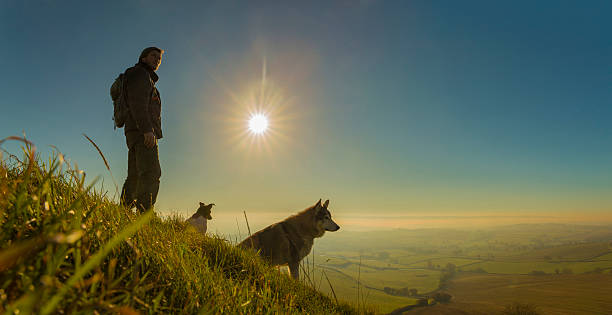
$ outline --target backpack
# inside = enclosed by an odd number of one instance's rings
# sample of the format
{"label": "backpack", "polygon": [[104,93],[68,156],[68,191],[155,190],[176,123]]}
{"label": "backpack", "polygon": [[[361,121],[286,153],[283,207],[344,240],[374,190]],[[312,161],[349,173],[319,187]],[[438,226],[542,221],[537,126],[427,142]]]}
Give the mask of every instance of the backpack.
{"label": "backpack", "polygon": [[114,128],[120,128],[124,127],[124,126],[129,114],[129,109],[127,104],[127,100],[126,77],[125,73],[121,73],[115,80],[111,86],[110,90],[110,94],[113,102],[114,108],[113,121],[114,119]]}

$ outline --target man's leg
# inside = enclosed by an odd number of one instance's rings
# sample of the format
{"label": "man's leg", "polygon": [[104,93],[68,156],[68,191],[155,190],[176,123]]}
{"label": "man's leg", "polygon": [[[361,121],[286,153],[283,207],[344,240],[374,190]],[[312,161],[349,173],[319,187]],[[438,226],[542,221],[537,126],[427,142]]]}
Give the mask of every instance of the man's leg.
{"label": "man's leg", "polygon": [[136,194],[138,211],[144,212],[150,209],[155,204],[159,188],[161,173],[158,152],[158,146],[156,145],[152,148],[148,148],[144,145],[144,141],[138,141],[135,145],[136,153],[136,163],[138,166],[138,176]]}
{"label": "man's leg", "polygon": [[131,208],[134,206],[134,201],[136,197],[136,193],[138,180],[138,167],[134,145],[130,146],[130,144],[128,141],[128,174],[126,179],[123,185],[120,199],[121,205]]}

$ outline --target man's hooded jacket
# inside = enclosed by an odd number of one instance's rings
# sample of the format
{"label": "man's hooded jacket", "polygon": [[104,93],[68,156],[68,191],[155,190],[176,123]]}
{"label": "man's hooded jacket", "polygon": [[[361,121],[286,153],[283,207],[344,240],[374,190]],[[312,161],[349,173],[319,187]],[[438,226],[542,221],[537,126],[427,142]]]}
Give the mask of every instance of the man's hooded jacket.
{"label": "man's hooded jacket", "polygon": [[126,71],[127,87],[127,101],[130,115],[127,117],[125,125],[125,134],[136,132],[143,134],[149,132],[153,132],[157,139],[161,139],[163,136],[161,126],[161,102],[160,95],[155,85],[159,78],[155,72],[146,63],[140,62]]}

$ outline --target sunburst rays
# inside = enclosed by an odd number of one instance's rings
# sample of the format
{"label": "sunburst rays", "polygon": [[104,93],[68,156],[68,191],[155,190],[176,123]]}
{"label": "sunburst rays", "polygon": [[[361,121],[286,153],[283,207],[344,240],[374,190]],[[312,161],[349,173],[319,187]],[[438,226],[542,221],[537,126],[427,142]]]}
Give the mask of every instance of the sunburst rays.
{"label": "sunburst rays", "polygon": [[[297,117],[291,114],[289,109],[292,103],[292,99],[286,95],[281,87],[267,77],[267,66],[265,58],[262,64],[262,74],[261,79],[243,88],[241,92],[236,92],[231,89],[227,89],[228,94],[231,98],[230,111],[226,118],[229,140],[233,148],[240,150],[246,150],[248,154],[269,154],[281,149],[285,150],[287,145],[291,143],[289,135],[291,128],[291,121]],[[265,132],[252,132],[249,126],[253,117],[267,117]]]}

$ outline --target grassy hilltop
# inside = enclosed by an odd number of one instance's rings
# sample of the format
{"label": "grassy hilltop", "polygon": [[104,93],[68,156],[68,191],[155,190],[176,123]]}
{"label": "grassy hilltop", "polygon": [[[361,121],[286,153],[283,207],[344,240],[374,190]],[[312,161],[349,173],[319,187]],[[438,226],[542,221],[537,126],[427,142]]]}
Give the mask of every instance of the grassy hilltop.
{"label": "grassy hilltop", "polygon": [[23,160],[4,153],[0,163],[0,313],[21,314],[93,313],[146,314],[156,313],[231,314],[301,313],[320,314],[335,314],[371,313],[371,310],[340,303],[303,283],[294,281],[263,262],[254,254],[240,250],[222,238],[202,236],[177,217],[162,219],[150,212],[140,217],[110,201],[105,192],[94,191],[91,186],[85,187],[83,173],[64,162],[60,153],[44,164],[26,147]]}

